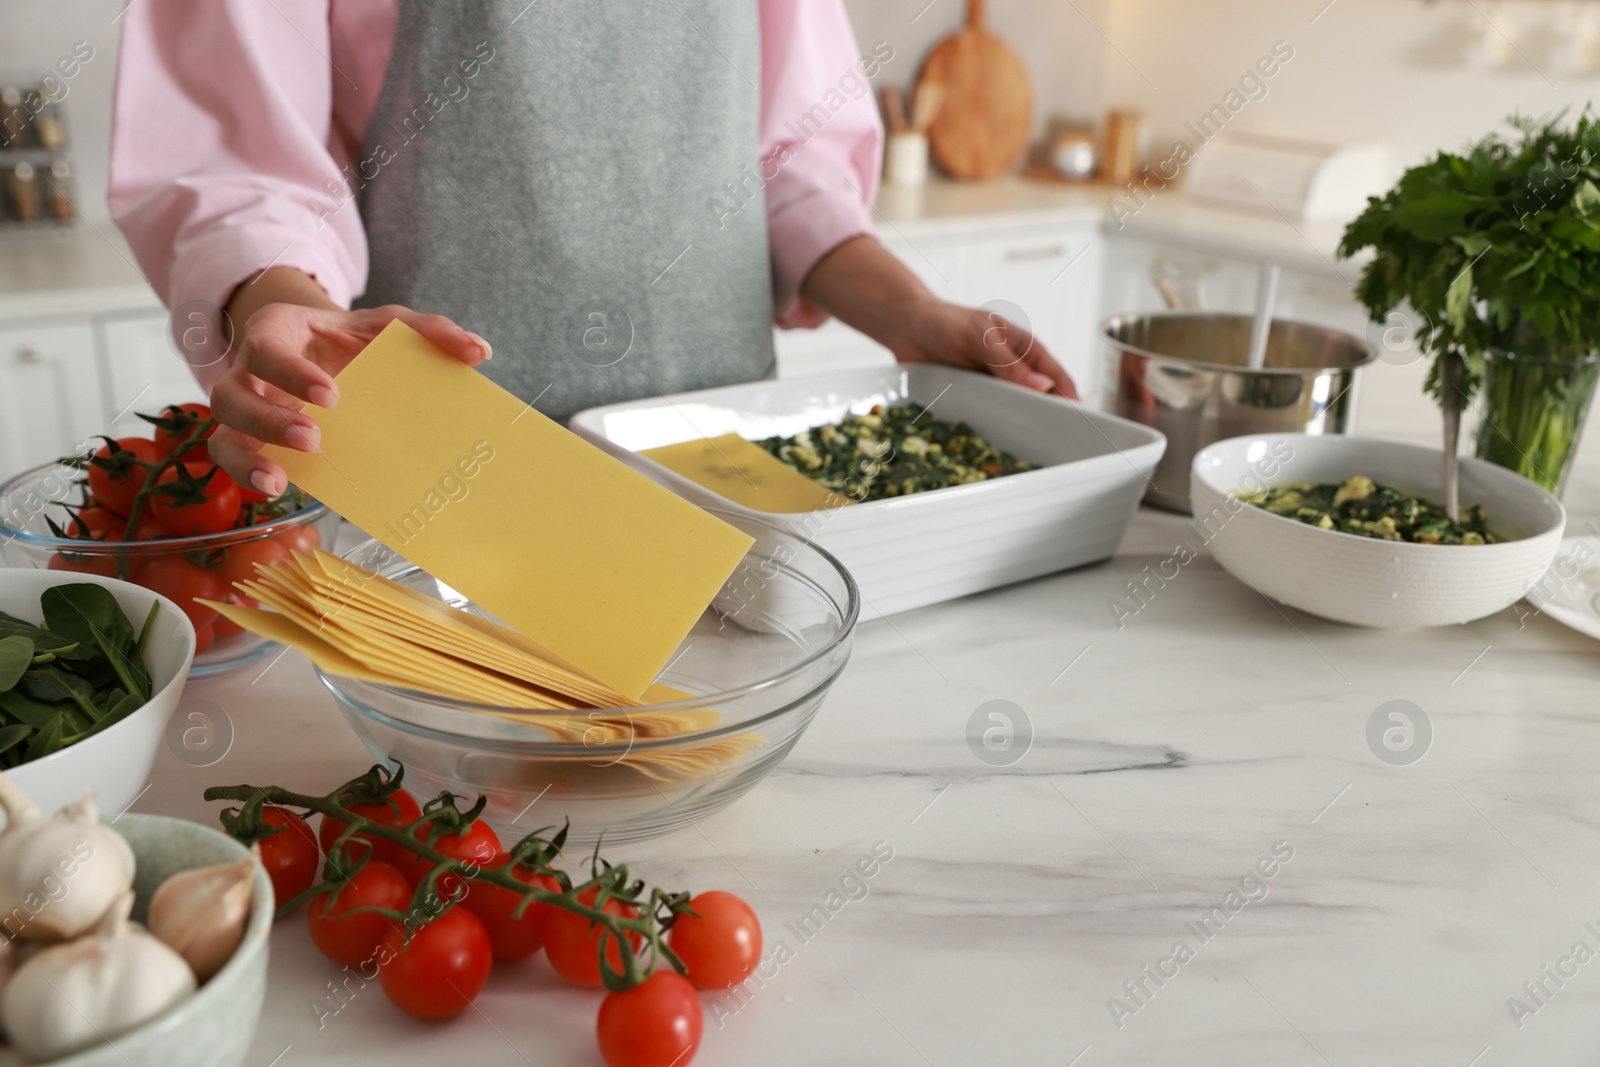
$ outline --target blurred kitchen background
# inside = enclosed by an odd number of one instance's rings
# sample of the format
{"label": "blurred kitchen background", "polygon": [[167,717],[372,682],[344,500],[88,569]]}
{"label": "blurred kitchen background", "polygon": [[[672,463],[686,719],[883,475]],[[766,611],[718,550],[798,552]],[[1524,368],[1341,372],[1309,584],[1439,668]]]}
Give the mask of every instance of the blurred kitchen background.
{"label": "blurred kitchen background", "polygon": [[[1343,191],[1381,191],[1401,169],[1442,147],[1459,148],[1518,111],[1536,116],[1582,107],[1600,83],[1600,3],[1531,0],[987,0],[985,24],[1019,54],[1033,99],[1028,163],[1041,175],[957,184],[934,167],[924,184],[909,173],[879,194],[879,234],[939,292],[1022,316],[1091,394],[1100,384],[1096,324],[1106,315],[1182,302],[1220,310],[1250,310],[1262,262],[1282,267],[1278,315],[1321,322],[1380,339],[1348,294],[1359,267],[1333,257],[1343,220],[1336,196],[1320,207],[1293,193],[1325,166]],[[55,109],[66,141],[0,159],[0,470],[14,470],[59,454],[118,415],[117,432],[133,430],[129,407],[149,410],[198,393],[169,338],[169,323],[105,215],[109,106],[122,0],[7,0],[0,8],[0,85],[26,93],[78,47],[79,63]],[[1065,183],[1047,172],[1098,159],[1102,178],[1109,166],[1107,112],[1121,110],[1123,148],[1135,166],[1169,159],[1177,142],[1198,143],[1189,128],[1277,46],[1293,53],[1227,121],[1225,141],[1246,146],[1212,165],[1206,198],[1188,167],[1176,186],[1135,195],[1119,184]],[[874,87],[911,91],[929,50],[967,21],[965,0],[846,0],[864,54],[883,40],[895,54],[878,72]],[[887,353],[836,324],[780,339],[781,373],[821,371],[887,359]],[[1403,331],[1391,335],[1364,391],[1368,409],[1399,393],[1413,398],[1425,364],[1404,343]],[[1228,184],[1292,190],[1263,204],[1229,203]],[[57,163],[73,208],[62,212],[41,178]],[[18,176],[18,163],[31,167],[34,202]],[[1437,439],[1431,424],[1417,427],[1417,441]],[[1091,155],[1071,155],[1080,140]]]}

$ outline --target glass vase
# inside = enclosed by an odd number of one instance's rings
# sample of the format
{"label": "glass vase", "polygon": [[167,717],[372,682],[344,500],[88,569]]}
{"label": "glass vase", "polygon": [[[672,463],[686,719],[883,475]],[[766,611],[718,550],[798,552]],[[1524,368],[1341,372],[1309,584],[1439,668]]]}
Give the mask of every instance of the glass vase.
{"label": "glass vase", "polygon": [[1567,356],[1527,355],[1492,350],[1485,355],[1476,456],[1519,473],[1560,498],[1574,458],[1600,374],[1600,357],[1593,353]]}

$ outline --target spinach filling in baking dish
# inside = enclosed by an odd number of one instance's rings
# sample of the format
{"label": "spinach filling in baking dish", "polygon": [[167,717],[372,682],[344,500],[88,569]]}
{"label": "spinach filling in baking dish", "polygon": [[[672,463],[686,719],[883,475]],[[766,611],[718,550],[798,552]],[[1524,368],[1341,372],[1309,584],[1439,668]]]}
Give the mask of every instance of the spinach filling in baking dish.
{"label": "spinach filling in baking dish", "polygon": [[1239,499],[1278,515],[1329,530],[1373,538],[1415,543],[1468,545],[1494,543],[1503,539],[1489,532],[1483,507],[1462,508],[1459,521],[1452,521],[1441,506],[1378,484],[1368,477],[1356,475],[1340,483],[1297,483],[1258,491],[1236,493]]}
{"label": "spinach filling in baking dish", "polygon": [[994,446],[963,422],[952,423],[933,418],[920,405],[874,406],[867,414],[851,414],[841,422],[812,428],[791,437],[773,437],[755,442],[773,456],[831,490],[858,502],[897,497],[1034,470],[1035,466]]}

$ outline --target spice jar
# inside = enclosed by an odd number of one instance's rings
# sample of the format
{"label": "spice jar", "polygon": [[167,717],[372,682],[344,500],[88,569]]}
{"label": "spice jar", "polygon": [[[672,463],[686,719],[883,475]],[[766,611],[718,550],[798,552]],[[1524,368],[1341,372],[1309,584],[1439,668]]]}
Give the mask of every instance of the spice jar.
{"label": "spice jar", "polygon": [[35,169],[31,163],[25,161],[16,163],[3,172],[3,183],[6,201],[14,218],[24,222],[34,222],[39,220],[41,212],[41,197]]}
{"label": "spice jar", "polygon": [[71,198],[72,194],[72,172],[70,163],[62,158],[51,163],[49,181],[49,195],[50,213],[57,221],[69,221],[75,217],[75,208]]}
{"label": "spice jar", "polygon": [[17,149],[30,147],[30,117],[23,103],[21,91],[14,86],[2,86],[0,90],[0,148]]}

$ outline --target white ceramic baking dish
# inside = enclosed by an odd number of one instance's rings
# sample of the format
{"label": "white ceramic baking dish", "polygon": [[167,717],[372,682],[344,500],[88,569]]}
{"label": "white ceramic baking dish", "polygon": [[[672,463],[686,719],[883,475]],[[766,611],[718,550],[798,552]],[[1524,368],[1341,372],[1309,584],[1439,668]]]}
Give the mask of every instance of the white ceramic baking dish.
{"label": "white ceramic baking dish", "polygon": [[[749,383],[599,407],[578,413],[568,423],[573,430],[684,497],[699,504],[782,524],[809,537],[844,561],[860,587],[863,618],[898,613],[1112,556],[1167,444],[1160,432],[1073,402],[1039,394],[988,376],[929,363]],[[640,450],[729,433],[755,440],[839,421],[847,414],[908,401],[930,407],[935,418],[965,422],[998,446],[1041,468],[988,481],[804,514],[772,514],[741,507],[637,454]]]}

